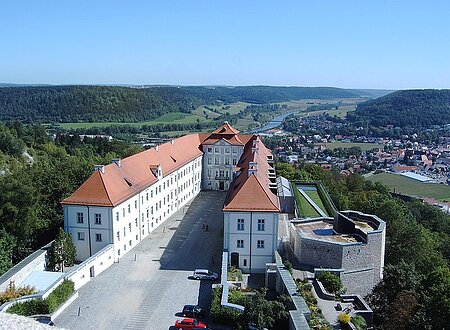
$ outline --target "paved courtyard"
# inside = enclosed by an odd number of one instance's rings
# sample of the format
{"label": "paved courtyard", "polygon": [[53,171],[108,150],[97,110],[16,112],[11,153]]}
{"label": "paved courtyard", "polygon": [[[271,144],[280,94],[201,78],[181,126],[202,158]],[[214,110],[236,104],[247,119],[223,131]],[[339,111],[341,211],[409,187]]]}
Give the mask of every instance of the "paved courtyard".
{"label": "paved courtyard", "polygon": [[[175,314],[181,311],[184,304],[198,304],[205,307],[209,307],[211,296],[211,282],[188,279],[195,268],[208,268],[220,274],[221,254],[223,243],[222,214],[221,210],[225,196],[224,192],[203,192],[192,201],[189,207],[185,207],[170,218],[118,262],[98,276],[94,278],[79,290],[79,296],[55,321],[56,326],[72,329],[170,329],[178,318]],[[202,228],[203,221],[208,224],[209,229],[206,233]]]}

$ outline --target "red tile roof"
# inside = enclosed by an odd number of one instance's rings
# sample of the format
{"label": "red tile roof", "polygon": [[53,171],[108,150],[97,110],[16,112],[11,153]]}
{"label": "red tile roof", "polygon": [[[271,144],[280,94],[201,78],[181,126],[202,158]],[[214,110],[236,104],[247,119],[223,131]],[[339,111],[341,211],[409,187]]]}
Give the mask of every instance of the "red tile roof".
{"label": "red tile roof", "polygon": [[[270,190],[269,185],[271,182],[268,176],[268,171],[272,168],[267,161],[267,156],[272,156],[271,152],[266,148],[257,136],[254,136],[252,140],[248,142],[238,164],[240,168],[240,173],[238,177],[233,180],[223,207],[223,211],[259,211],[280,212],[279,200],[276,194]],[[256,164],[258,170],[249,172],[253,164]],[[253,141],[257,141],[255,145],[256,151],[253,150]]]}
{"label": "red tile roof", "polygon": [[115,206],[141,191],[157,181],[155,174],[149,168],[160,163],[164,176],[171,173],[194,159],[202,155],[202,153],[199,148],[200,142],[198,134],[191,134],[176,139],[172,141],[134,155],[121,160],[121,166],[114,164],[105,165],[103,174],[100,170],[95,172],[69,197],[62,201],[62,204],[95,205],[100,206]]}
{"label": "red tile roof", "polygon": [[[232,183],[223,208],[226,211],[246,211],[250,210],[261,211],[280,212],[278,197],[270,190],[269,185],[272,181],[268,177],[268,171],[273,168],[267,163],[267,156],[271,156],[270,152],[263,144],[257,136],[249,134],[241,134],[227,123],[211,133],[202,133],[186,135],[172,141],[123,159],[120,166],[115,163],[104,166],[104,171],[96,171],[69,197],[62,201],[62,204],[104,206],[116,206],[153,184],[157,182],[155,167],[160,164],[164,177],[203,154],[200,149],[201,144],[206,144],[223,139],[234,145],[245,145],[244,153],[236,167],[241,173]],[[257,169],[254,173],[249,175],[248,171],[252,163],[257,164]],[[258,150],[254,152],[253,143]]]}

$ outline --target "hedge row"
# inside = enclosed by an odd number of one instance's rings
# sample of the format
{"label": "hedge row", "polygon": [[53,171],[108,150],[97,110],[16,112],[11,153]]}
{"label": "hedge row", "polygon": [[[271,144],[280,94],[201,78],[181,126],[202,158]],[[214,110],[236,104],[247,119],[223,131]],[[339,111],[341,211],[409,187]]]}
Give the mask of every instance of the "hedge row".
{"label": "hedge row", "polygon": [[21,303],[15,303],[12,307],[8,309],[8,313],[12,313],[25,316],[29,316],[39,314],[48,314],[52,313],[72,295],[74,291],[74,283],[69,280],[65,280],[45,299],[35,299],[31,300]]}

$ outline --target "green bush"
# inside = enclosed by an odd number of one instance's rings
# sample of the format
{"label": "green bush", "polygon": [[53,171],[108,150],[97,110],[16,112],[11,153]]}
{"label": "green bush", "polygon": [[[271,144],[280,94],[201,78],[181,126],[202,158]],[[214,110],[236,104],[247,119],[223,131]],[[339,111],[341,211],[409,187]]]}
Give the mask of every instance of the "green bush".
{"label": "green bush", "polygon": [[325,271],[318,276],[319,281],[320,280],[327,291],[336,295],[341,293],[343,289],[342,283],[339,277],[327,271]]}
{"label": "green bush", "polygon": [[29,316],[37,314],[48,314],[52,313],[73,294],[74,290],[74,283],[69,280],[65,280],[45,299],[35,299],[23,302],[24,303],[15,303],[12,307],[8,309],[8,313],[12,313],[25,316]]}
{"label": "green bush", "polygon": [[47,298],[48,303],[49,307],[49,312],[52,313],[63,303],[73,294],[74,290],[74,284],[72,281],[68,280],[64,280]]}
{"label": "green bush", "polygon": [[352,317],[351,322],[358,330],[364,330],[367,328],[367,324],[365,320],[362,316],[358,315],[354,315],[356,316]]}
{"label": "green bush", "polygon": [[241,324],[242,314],[237,311],[233,310],[229,308],[223,308],[221,305],[221,301],[222,289],[220,288],[213,289],[211,307],[210,312],[211,320],[215,322],[220,324],[229,325],[236,329],[240,326],[239,323]]}
{"label": "green bush", "polygon": [[7,311],[9,313],[16,314],[24,316],[29,316],[39,314],[48,314],[49,312],[49,308],[48,303],[46,300],[38,299],[34,299],[32,300],[27,301],[20,303],[16,303],[10,307]]}

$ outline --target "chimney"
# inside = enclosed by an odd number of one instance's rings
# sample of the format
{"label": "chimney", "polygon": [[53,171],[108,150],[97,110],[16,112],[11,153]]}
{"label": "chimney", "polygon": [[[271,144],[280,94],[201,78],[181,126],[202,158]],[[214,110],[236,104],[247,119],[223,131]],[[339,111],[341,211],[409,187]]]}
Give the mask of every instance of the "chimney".
{"label": "chimney", "polygon": [[94,165],[94,171],[99,171],[104,174],[105,172],[105,166],[103,165]]}
{"label": "chimney", "polygon": [[155,148],[155,149],[158,153],[159,149],[159,145],[156,145]]}
{"label": "chimney", "polygon": [[171,144],[174,145],[174,140],[171,140]]}
{"label": "chimney", "polygon": [[119,167],[121,167],[121,159],[119,158],[114,158],[116,159],[112,159],[111,163],[115,164]]}

